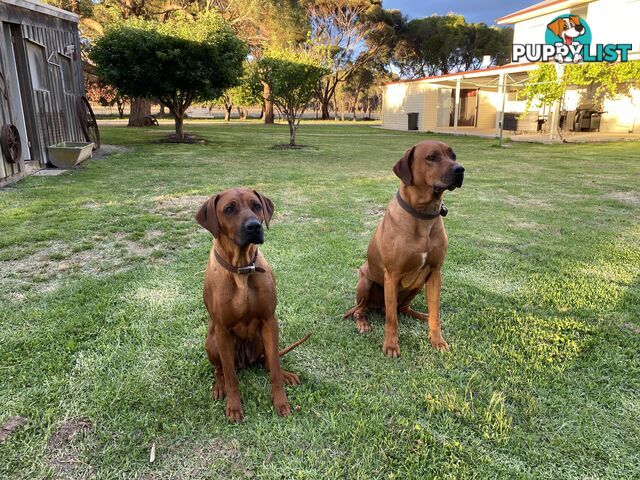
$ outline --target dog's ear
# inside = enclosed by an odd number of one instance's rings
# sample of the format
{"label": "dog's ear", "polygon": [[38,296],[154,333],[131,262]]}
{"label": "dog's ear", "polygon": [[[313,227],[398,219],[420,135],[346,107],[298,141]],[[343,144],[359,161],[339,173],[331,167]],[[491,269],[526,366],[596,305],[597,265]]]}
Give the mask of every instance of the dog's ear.
{"label": "dog's ear", "polygon": [[216,211],[216,207],[219,195],[214,196],[211,197],[203,203],[196,214],[195,218],[200,225],[211,232],[215,239],[219,237],[220,229]]}
{"label": "dog's ear", "polygon": [[405,186],[409,186],[413,184],[413,179],[412,168],[414,153],[416,147],[414,146],[404,152],[404,156],[395,164],[393,168],[393,172],[399,177]]}
{"label": "dog's ear", "polygon": [[564,23],[564,19],[556,19],[558,20],[552,22],[547,25],[548,29],[552,31],[556,36],[560,36],[560,35],[563,30]]}
{"label": "dog's ear", "polygon": [[261,204],[263,212],[265,224],[268,229],[269,227],[269,223],[272,217],[274,209],[274,205],[271,199],[264,196],[255,190],[252,190],[257,196]]}
{"label": "dog's ear", "polygon": [[569,20],[575,25],[581,25],[581,21],[580,17],[576,15],[573,15],[569,17]]}

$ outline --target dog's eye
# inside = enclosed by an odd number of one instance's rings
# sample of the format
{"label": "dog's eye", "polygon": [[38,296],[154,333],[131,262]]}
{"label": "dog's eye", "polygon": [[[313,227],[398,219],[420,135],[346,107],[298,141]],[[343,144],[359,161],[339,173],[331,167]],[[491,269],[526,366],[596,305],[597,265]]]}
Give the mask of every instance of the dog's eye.
{"label": "dog's eye", "polygon": [[454,152],[451,150],[449,150],[448,154],[451,159],[456,160],[457,157],[456,156],[455,152]]}
{"label": "dog's eye", "polygon": [[260,211],[262,207],[261,204],[257,203],[254,203],[252,207],[252,209],[254,212],[258,212]]}
{"label": "dog's eye", "polygon": [[233,204],[229,204],[231,205],[227,205],[224,209],[224,213],[228,215],[229,215],[233,213],[235,209],[235,207]]}
{"label": "dog's eye", "polygon": [[438,155],[434,153],[435,154],[431,154],[426,157],[426,160],[432,162],[437,161],[439,159]]}

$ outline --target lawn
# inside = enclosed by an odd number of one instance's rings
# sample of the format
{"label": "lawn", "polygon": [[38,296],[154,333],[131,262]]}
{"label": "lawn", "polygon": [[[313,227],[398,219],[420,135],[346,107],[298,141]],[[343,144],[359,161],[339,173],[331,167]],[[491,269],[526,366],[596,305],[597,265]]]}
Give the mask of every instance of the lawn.
{"label": "lawn", "polygon": [[[169,145],[155,143],[171,126],[152,129],[102,128],[103,142],[128,148],[57,177],[30,177],[0,193],[0,425],[16,415],[29,421],[0,444],[0,477],[5,478],[333,478],[633,478],[640,470],[640,143],[572,145],[511,144],[510,148],[495,148],[495,140],[392,132],[366,126],[302,125],[298,141],[308,147],[297,151],[271,148],[288,140],[287,127],[197,122],[186,129],[208,139],[205,145]],[[312,339],[283,359],[284,368],[300,373],[304,385],[286,389],[295,414],[285,420],[274,415],[267,373],[256,366],[239,374],[246,419],[242,424],[231,424],[224,418],[224,403],[211,399],[212,370],[203,351],[207,319],[201,296],[202,276],[211,242],[210,235],[193,221],[194,212],[207,195],[238,184],[257,189],[274,200],[276,212],[262,249],[277,277],[282,346],[314,331]],[[342,314],[353,304],[357,268],[363,262],[369,237],[399,182],[390,168],[408,146],[427,137],[450,142],[467,172],[463,188],[447,194],[449,251],[444,270],[442,304],[443,332],[452,349],[444,354],[429,347],[427,327],[412,319],[400,318],[400,359],[388,359],[381,352],[384,317],[371,314],[373,332],[360,336]],[[423,295],[413,305],[425,311]],[[155,444],[155,462],[148,461]]]}

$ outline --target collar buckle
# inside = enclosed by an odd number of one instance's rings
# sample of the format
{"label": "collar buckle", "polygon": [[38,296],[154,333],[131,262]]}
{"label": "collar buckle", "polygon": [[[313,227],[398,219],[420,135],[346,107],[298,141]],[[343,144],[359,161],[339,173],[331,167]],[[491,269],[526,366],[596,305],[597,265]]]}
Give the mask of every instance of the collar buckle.
{"label": "collar buckle", "polygon": [[243,267],[238,267],[237,269],[237,273],[243,275],[250,275],[256,273],[256,269],[255,262],[250,265]]}

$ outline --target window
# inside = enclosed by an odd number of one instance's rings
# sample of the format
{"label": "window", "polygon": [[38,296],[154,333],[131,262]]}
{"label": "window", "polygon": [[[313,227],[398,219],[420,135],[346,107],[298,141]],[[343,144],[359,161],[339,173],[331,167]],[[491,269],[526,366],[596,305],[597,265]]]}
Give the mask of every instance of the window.
{"label": "window", "polygon": [[73,93],[73,81],[72,66],[72,62],[70,58],[62,54],[58,54],[58,59],[62,74],[63,88],[66,93]]}
{"label": "window", "polygon": [[49,90],[48,83],[46,54],[43,46],[29,41],[26,41],[26,47],[30,74],[33,88],[40,90]]}

